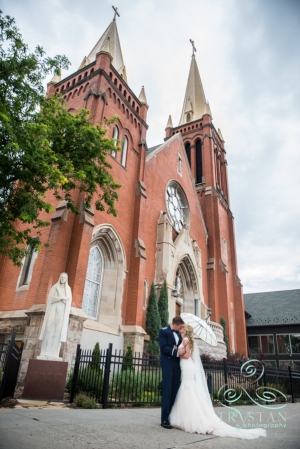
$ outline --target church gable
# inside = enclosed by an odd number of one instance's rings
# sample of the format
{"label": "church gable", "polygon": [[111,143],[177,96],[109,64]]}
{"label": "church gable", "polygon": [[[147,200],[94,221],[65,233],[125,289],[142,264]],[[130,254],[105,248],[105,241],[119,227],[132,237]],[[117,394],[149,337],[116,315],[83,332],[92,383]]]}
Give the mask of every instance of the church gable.
{"label": "church gable", "polygon": [[[149,151],[146,157],[145,178],[145,182],[148,192],[148,185],[151,179],[155,179],[155,185],[166,190],[168,184],[172,179],[180,185],[186,195],[190,211],[188,224],[188,228],[197,227],[197,234],[199,231],[199,224],[202,230],[202,234],[206,240],[207,236],[207,232],[199,200],[195,189],[195,185],[186,153],[181,134],[180,133],[173,136],[161,145],[155,147]],[[161,195],[162,193],[156,192],[155,195]]]}

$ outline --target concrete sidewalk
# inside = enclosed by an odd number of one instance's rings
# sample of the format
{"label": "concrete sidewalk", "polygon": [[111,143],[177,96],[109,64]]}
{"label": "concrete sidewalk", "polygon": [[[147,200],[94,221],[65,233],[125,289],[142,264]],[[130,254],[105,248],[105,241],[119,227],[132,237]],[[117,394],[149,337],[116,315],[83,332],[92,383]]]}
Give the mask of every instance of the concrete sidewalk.
{"label": "concrete sidewalk", "polygon": [[169,430],[163,429],[160,425],[160,408],[152,408],[102,409],[94,410],[72,409],[66,408],[64,404],[59,405],[59,409],[54,408],[56,403],[43,409],[37,405],[10,409],[4,408],[0,409],[0,449],[39,449],[43,448],[52,449],[155,449],[221,449],[225,448],[238,449],[257,449],[260,445],[267,449],[300,449],[300,403],[288,404],[283,408],[278,410],[267,410],[257,406],[244,406],[235,408],[240,412],[240,416],[232,410],[221,407],[215,408],[216,413],[221,414],[223,420],[233,425],[241,424],[241,418],[248,427],[265,426],[269,437],[252,440],[244,440],[229,438],[221,438],[210,435],[189,434],[176,429]]}

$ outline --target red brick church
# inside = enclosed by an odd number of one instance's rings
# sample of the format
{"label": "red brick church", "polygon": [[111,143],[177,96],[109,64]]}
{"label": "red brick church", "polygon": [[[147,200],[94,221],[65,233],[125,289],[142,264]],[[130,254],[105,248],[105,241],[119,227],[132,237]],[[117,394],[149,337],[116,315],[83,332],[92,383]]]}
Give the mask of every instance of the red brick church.
{"label": "red brick church", "polygon": [[142,351],[147,336],[145,330],[146,309],[151,284],[154,280],[158,292],[165,279],[168,287],[170,318],[181,312],[192,312],[205,319],[211,311],[210,323],[219,340],[218,349],[211,348],[212,353],[222,356],[224,348],[220,318],[225,317],[231,352],[246,353],[246,334],[242,287],[238,277],[233,216],[230,206],[226,152],[221,130],[214,127],[210,108],[205,96],[195,56],[193,52],[187,86],[179,124],[173,127],[171,115],[168,120],[162,145],[151,148],[146,147],[148,105],[144,86],[138,96],[129,87],[115,19],[114,19],[75,73],[63,79],[55,75],[48,85],[48,96],[60,91],[65,98],[68,110],[89,109],[92,122],[103,124],[105,119],[118,115],[118,121],[107,128],[107,136],[116,139],[121,150],[107,155],[115,181],[122,184],[117,205],[118,217],[85,207],[84,196],[74,191],[74,198],[81,211],[79,217],[66,210],[64,200],[56,205],[49,191],[49,198],[55,210],[51,218],[51,226],[42,230],[43,241],[51,245],[38,252],[33,252],[24,260],[22,268],[17,268],[7,259],[1,260],[0,279],[0,339],[9,339],[12,333],[17,331],[17,339],[24,341],[22,371],[26,372],[28,360],[39,356],[41,344],[39,337],[49,290],[57,281],[61,272],[67,272],[73,300],[70,316],[67,342],[62,344],[61,356],[69,362],[74,356],[76,343],[91,349],[98,340],[103,350],[111,341],[115,349],[122,349],[130,343],[134,351]]}

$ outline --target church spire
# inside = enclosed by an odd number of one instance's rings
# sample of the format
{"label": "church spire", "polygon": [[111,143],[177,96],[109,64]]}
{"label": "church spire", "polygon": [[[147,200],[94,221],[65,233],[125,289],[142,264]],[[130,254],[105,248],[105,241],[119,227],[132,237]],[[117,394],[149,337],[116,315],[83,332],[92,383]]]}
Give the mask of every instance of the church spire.
{"label": "church spire", "polygon": [[182,112],[180,120],[179,125],[182,125],[188,122],[200,119],[206,114],[211,115],[210,109],[208,104],[206,101],[204,92],[197,64],[195,57],[195,53],[196,49],[194,45],[194,41],[190,40],[193,48],[192,58],[186,91],[183,106]]}
{"label": "church spire", "polygon": [[138,98],[139,98],[140,102],[148,107],[148,105],[145,92],[144,86],[143,85],[140,93],[140,94]]}
{"label": "church spire", "polygon": [[94,61],[95,61],[97,53],[104,51],[109,53],[112,57],[112,64],[125,81],[127,84],[127,79],[125,65],[123,59],[117,27],[116,22],[116,16],[120,16],[116,8],[113,7],[114,11],[114,17],[112,21],[91,51],[88,56],[84,58],[79,68],[79,69],[85,66]]}

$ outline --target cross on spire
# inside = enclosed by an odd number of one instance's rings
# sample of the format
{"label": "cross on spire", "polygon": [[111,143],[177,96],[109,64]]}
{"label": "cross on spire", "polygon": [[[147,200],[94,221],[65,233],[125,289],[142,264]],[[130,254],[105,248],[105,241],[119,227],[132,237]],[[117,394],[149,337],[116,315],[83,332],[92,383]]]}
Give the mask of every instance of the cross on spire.
{"label": "cross on spire", "polygon": [[120,17],[120,14],[118,12],[117,7],[116,9],[113,5],[112,7],[114,11],[115,11],[113,20],[115,21],[116,20],[116,16]]}
{"label": "cross on spire", "polygon": [[195,52],[196,51],[197,51],[195,47],[194,42],[191,38],[190,40],[193,50],[193,56]]}

